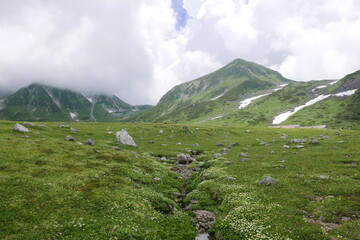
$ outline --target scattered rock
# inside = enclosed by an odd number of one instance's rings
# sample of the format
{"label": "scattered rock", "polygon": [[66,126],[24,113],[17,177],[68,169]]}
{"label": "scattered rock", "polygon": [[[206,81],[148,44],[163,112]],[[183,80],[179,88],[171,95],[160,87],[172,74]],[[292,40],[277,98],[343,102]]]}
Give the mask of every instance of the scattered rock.
{"label": "scattered rock", "polygon": [[30,122],[24,122],[23,125],[31,126],[35,126],[35,124]]}
{"label": "scattered rock", "polygon": [[234,143],[230,143],[228,146],[228,148],[231,148],[235,146],[238,146],[240,144],[237,142],[232,142]]}
{"label": "scattered rock", "polygon": [[83,145],[83,143],[79,142],[76,143],[79,145]]}
{"label": "scattered rock", "polygon": [[156,142],[152,141],[149,141],[150,144],[154,144]]}
{"label": "scattered rock", "polygon": [[75,138],[69,135],[65,137],[65,140],[68,141],[75,141]]}
{"label": "scattered rock", "polygon": [[245,147],[241,150],[247,152],[250,150],[246,147]]}
{"label": "scattered rock", "polygon": [[70,132],[77,132],[77,129],[75,128],[70,128]]}
{"label": "scattered rock", "polygon": [[233,162],[231,161],[225,161],[224,164],[229,165],[233,164]]}
{"label": "scattered rock", "polygon": [[26,132],[26,133],[30,132],[29,129],[28,129],[22,125],[17,123],[16,123],[14,127],[13,128],[14,131],[21,132]]}
{"label": "scattered rock", "polygon": [[271,150],[273,151],[268,152],[271,154],[275,154],[275,151]]}
{"label": "scattered rock", "polygon": [[218,158],[222,156],[222,154],[220,153],[214,153],[213,156],[213,158]]}
{"label": "scattered rock", "polygon": [[178,154],[176,158],[177,162],[177,163],[182,164],[188,164],[192,162],[194,160],[190,155],[186,154]]}
{"label": "scattered rock", "polygon": [[170,194],[176,198],[178,198],[182,197],[181,193],[177,192],[173,192]]}
{"label": "scattered rock", "polygon": [[340,141],[337,143],[341,144],[345,142],[344,141]]}
{"label": "scattered rock", "polygon": [[287,139],[288,137],[288,135],[284,134],[279,138],[282,139]]}
{"label": "scattered rock", "polygon": [[187,126],[183,126],[183,128],[184,132],[188,132],[189,130]]}
{"label": "scattered rock", "polygon": [[261,145],[266,145],[266,142],[261,141],[260,144]]}
{"label": "scattered rock", "polygon": [[239,155],[239,156],[244,157],[248,157],[248,154],[246,153],[241,152]]}
{"label": "scattered rock", "polygon": [[22,138],[29,138],[29,136],[27,135],[23,135]]}
{"label": "scattered rock", "polygon": [[277,181],[269,176],[265,176],[259,183],[260,185],[264,185],[269,186],[277,183]]}
{"label": "scattered rock", "polygon": [[327,140],[331,138],[328,136],[324,136],[322,135],[320,136],[322,140]]}
{"label": "scattered rock", "polygon": [[183,143],[179,142],[177,143],[175,144],[177,145],[181,145]]}
{"label": "scattered rock", "polygon": [[304,146],[302,145],[298,145],[294,146],[294,148],[304,148]]}
{"label": "scattered rock", "polygon": [[240,156],[240,161],[242,162],[246,162],[251,160],[249,158],[241,157]]}
{"label": "scattered rock", "polygon": [[216,146],[224,146],[224,144],[222,143],[216,143]]}
{"label": "scattered rock", "polygon": [[229,152],[229,149],[227,148],[222,148],[222,151],[225,153]]}
{"label": "scattered rock", "polygon": [[161,181],[161,178],[159,177],[154,177],[154,180],[157,181]]}
{"label": "scattered rock", "polygon": [[236,180],[236,178],[229,176],[224,177],[228,180],[232,180],[232,181]]}
{"label": "scattered rock", "polygon": [[286,145],[286,144],[282,147],[285,148],[289,148],[289,145]]}
{"label": "scattered rock", "polygon": [[216,218],[215,214],[209,211],[203,210],[195,210],[196,218],[198,223],[196,225],[197,228],[200,233],[205,233],[215,222]]}
{"label": "scattered rock", "polygon": [[94,144],[93,140],[91,139],[87,139],[89,140],[84,141],[84,144],[93,146]]}
{"label": "scattered rock", "polygon": [[60,128],[68,128],[70,126],[64,125],[60,125]]}
{"label": "scattered rock", "polygon": [[160,130],[159,133],[162,134],[164,133],[164,130]]}
{"label": "scattered rock", "polygon": [[125,129],[120,130],[122,131],[116,132],[116,142],[119,144],[134,146],[137,146],[133,139],[128,133]]}
{"label": "scattered rock", "polygon": [[320,142],[317,140],[312,140],[311,143],[313,145],[320,145]]}
{"label": "scattered rock", "polygon": [[319,178],[322,179],[329,179],[329,176],[325,175],[319,175]]}
{"label": "scattered rock", "polygon": [[114,133],[112,131],[108,131],[108,132],[105,133],[108,134],[110,135]]}
{"label": "scattered rock", "polygon": [[113,146],[113,148],[112,146],[113,150],[119,151],[123,150],[121,148],[117,146]]}
{"label": "scattered rock", "polygon": [[247,133],[248,133],[252,132],[249,130],[244,131]]}
{"label": "scattered rock", "polygon": [[306,139],[293,139],[289,142],[294,143],[304,143],[308,140]]}

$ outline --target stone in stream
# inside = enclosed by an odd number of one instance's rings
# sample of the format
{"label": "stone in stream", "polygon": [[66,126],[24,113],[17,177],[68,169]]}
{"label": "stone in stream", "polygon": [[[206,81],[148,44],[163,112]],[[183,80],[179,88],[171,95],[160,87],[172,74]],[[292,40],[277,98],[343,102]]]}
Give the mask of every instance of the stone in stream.
{"label": "stone in stream", "polygon": [[277,181],[269,176],[265,176],[259,183],[260,185],[264,185],[269,186],[277,183]]}
{"label": "stone in stream", "polygon": [[30,129],[28,129],[22,125],[17,123],[16,123],[14,127],[13,128],[14,131],[21,132],[26,132],[26,133],[31,131],[28,130]]}
{"label": "stone in stream", "polygon": [[177,162],[177,163],[182,164],[188,164],[192,162],[193,161],[195,160],[189,155],[187,154],[178,154],[176,158]]}
{"label": "stone in stream", "polygon": [[128,133],[125,129],[120,130],[122,131],[116,132],[116,141],[118,144],[134,146],[137,146],[133,139]]}
{"label": "stone in stream", "polygon": [[198,223],[196,224],[197,230],[198,228],[199,233],[206,233],[209,228],[215,223],[216,218],[215,214],[209,211],[203,210],[195,210],[196,218]]}

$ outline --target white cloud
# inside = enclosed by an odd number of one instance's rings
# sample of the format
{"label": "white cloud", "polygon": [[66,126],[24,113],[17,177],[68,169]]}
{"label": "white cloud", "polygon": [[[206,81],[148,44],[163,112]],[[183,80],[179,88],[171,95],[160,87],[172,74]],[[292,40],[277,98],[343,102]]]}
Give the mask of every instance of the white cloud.
{"label": "white cloud", "polygon": [[186,26],[179,31],[176,28],[176,14],[172,8],[170,0],[128,0],[112,1],[82,0],[44,1],[32,0],[26,1],[14,0],[3,3],[0,12],[0,88],[15,90],[36,81],[83,91],[98,91],[115,93],[121,98],[133,104],[146,103],[155,104],[162,95],[176,84],[194,79],[215,70],[236,58],[241,58],[269,66],[279,71],[287,77],[297,80],[305,80],[341,77],[360,68],[360,2],[356,0],[256,0],[182,0],[189,16]]}

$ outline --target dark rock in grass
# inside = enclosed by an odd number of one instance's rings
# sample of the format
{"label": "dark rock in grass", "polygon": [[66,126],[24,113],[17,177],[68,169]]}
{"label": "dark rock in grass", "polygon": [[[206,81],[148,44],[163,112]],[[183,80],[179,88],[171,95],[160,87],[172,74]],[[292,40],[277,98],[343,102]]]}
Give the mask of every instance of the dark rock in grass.
{"label": "dark rock in grass", "polygon": [[30,122],[24,122],[23,125],[31,126],[35,126],[35,124]]}
{"label": "dark rock in grass", "polygon": [[216,143],[216,146],[224,146],[224,144],[222,143]]}
{"label": "dark rock in grass", "polygon": [[112,146],[113,150],[119,151],[123,150],[121,148],[117,146],[113,146],[113,148]]}
{"label": "dark rock in grass", "polygon": [[122,131],[116,132],[116,141],[118,144],[134,146],[137,146],[133,139],[128,133],[125,129],[120,130]]}
{"label": "dark rock in grass", "polygon": [[284,139],[288,138],[288,135],[283,134],[280,138],[280,139]]}
{"label": "dark rock in grass", "polygon": [[231,148],[235,146],[238,146],[240,144],[237,142],[232,142],[234,143],[230,143],[228,146],[228,148]]}
{"label": "dark rock in grass", "polygon": [[196,225],[197,228],[200,233],[205,233],[215,222],[216,218],[215,214],[209,211],[203,210],[195,210],[196,218],[198,223]]}
{"label": "dark rock in grass", "polygon": [[156,142],[152,141],[149,141],[150,144],[154,144]]}
{"label": "dark rock in grass", "polygon": [[30,132],[29,129],[28,129],[22,125],[17,123],[16,123],[14,127],[13,128],[14,131],[21,132],[26,132],[26,133]]}
{"label": "dark rock in grass", "polygon": [[213,156],[213,158],[218,158],[222,156],[222,154],[220,153],[214,153]]}
{"label": "dark rock in grass", "polygon": [[248,154],[246,153],[241,152],[239,155],[239,156],[244,157],[248,157]]}
{"label": "dark rock in grass", "polygon": [[183,128],[184,132],[188,132],[189,130],[187,126],[183,126]]}
{"label": "dark rock in grass", "polygon": [[222,148],[222,152],[226,153],[230,151],[229,150],[228,148]]}
{"label": "dark rock in grass", "polygon": [[29,138],[29,136],[27,135],[23,135],[22,138]]}
{"label": "dark rock in grass", "polygon": [[224,177],[228,180],[229,180],[233,181],[236,180],[236,178],[229,176]]}
{"label": "dark rock in grass", "polygon": [[65,140],[68,141],[75,141],[75,138],[69,135],[65,137]]}
{"label": "dark rock in grass", "polygon": [[94,144],[93,140],[91,139],[87,139],[89,140],[84,141],[84,144],[93,146]]}
{"label": "dark rock in grass", "polygon": [[240,156],[240,161],[242,162],[246,162],[251,160],[249,158],[241,157]]}
{"label": "dark rock in grass", "polygon": [[321,139],[324,140],[330,139],[330,137],[329,136],[325,136],[321,135]]}
{"label": "dark rock in grass", "polygon": [[250,150],[246,147],[245,147],[241,150],[247,152]]}
{"label": "dark rock in grass", "polygon": [[233,162],[231,161],[225,161],[224,164],[229,165],[233,164]]}
{"label": "dark rock in grass", "polygon": [[60,128],[68,128],[70,126],[64,125],[60,125]]}
{"label": "dark rock in grass", "polygon": [[178,198],[182,197],[181,193],[177,192],[173,192],[170,194],[176,198]]}
{"label": "dark rock in grass", "polygon": [[192,162],[194,160],[190,155],[186,154],[178,154],[176,158],[178,164],[188,164]]}
{"label": "dark rock in grass", "polygon": [[315,145],[320,145],[320,142],[318,140],[314,140],[310,142],[312,143],[310,144]]}
{"label": "dark rock in grass", "polygon": [[269,186],[277,183],[277,181],[269,176],[265,176],[259,183],[260,185],[264,185]]}

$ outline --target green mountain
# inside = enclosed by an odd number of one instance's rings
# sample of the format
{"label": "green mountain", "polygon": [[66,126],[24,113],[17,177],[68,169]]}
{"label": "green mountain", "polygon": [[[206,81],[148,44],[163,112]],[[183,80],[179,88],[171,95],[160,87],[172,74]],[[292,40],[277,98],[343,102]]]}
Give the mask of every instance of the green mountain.
{"label": "green mountain", "polygon": [[155,107],[149,109],[135,116],[128,118],[129,121],[160,121],[183,122],[207,120],[218,113],[232,111],[238,103],[240,101],[249,97],[270,92],[281,85],[291,83],[292,81],[283,77],[281,74],[258,64],[238,59],[220,69],[212,73],[191,81],[176,86],[163,96]]}
{"label": "green mountain", "polygon": [[65,89],[56,88],[39,84],[32,84],[29,86],[21,89],[15,93],[5,98],[0,100],[0,119],[7,120],[51,121],[117,121],[122,118],[138,112],[145,109],[149,106],[133,106],[126,103],[114,95],[109,96],[105,95],[98,95],[87,97],[80,93]]}

